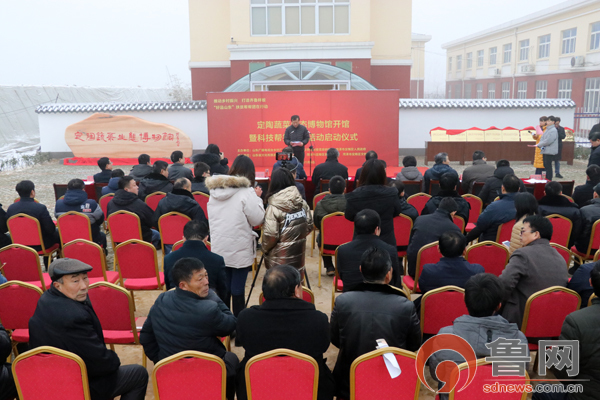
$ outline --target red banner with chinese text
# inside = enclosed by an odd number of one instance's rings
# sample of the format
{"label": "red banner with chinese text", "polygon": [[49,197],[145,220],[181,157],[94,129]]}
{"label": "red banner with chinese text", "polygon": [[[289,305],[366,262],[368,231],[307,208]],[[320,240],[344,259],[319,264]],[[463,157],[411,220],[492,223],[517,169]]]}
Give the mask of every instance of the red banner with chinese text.
{"label": "red banner with chinese text", "polygon": [[[310,131],[313,147],[313,167],[325,161],[327,148],[334,147],[340,151],[340,163],[347,165],[362,165],[366,151],[373,150],[391,166],[398,166],[398,138],[399,116],[398,108],[399,90],[359,91],[302,91],[215,93],[208,93],[208,142],[217,144],[223,153],[232,161],[239,153],[250,156],[257,167],[270,168],[275,162],[275,153],[281,151],[285,146],[283,139],[285,130],[290,124],[290,116],[299,114],[302,124]],[[305,148],[305,166],[309,164],[309,144]]]}

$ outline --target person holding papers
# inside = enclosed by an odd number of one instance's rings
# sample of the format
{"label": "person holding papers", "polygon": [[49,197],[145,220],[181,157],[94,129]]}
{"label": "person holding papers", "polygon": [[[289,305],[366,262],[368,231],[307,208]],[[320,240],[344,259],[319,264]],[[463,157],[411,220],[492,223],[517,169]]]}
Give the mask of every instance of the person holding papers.
{"label": "person holding papers", "polygon": [[293,115],[291,118],[291,125],[286,128],[284,136],[284,142],[287,146],[291,146],[293,150],[294,155],[298,160],[302,164],[304,164],[304,148],[308,143],[310,139],[310,134],[306,127],[300,124],[300,117],[297,115]]}

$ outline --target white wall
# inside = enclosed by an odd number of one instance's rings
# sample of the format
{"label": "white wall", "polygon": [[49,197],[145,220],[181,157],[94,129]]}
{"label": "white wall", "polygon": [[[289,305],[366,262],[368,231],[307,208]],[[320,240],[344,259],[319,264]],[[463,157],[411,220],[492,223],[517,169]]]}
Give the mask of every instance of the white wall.
{"label": "white wall", "polygon": [[[189,136],[192,141],[194,150],[205,149],[208,144],[207,137],[207,115],[206,110],[191,110],[187,111],[180,111],[118,112],[111,112],[111,114],[118,115],[128,115],[140,118],[147,121],[172,125]],[[94,113],[38,113],[41,148],[41,152],[54,152],[59,153],[72,152],[64,140],[65,129],[70,125],[90,117]]]}
{"label": "white wall", "polygon": [[508,126],[519,129],[529,126],[536,126],[539,122],[539,117],[551,115],[561,117],[561,126],[573,128],[575,108],[489,108],[485,109],[479,108],[401,108],[399,112],[399,149],[425,149],[425,142],[430,141],[430,130],[437,127],[448,129],[467,129],[473,127],[484,129],[494,126],[501,129]]}

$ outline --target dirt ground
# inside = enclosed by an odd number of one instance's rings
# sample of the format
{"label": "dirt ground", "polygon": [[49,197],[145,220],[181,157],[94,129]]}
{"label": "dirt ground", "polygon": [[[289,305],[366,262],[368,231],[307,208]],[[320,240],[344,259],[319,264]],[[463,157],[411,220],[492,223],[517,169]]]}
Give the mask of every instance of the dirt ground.
{"label": "dirt ground", "polygon": [[[66,183],[73,178],[84,178],[99,171],[97,167],[85,167],[63,166],[56,161],[49,163],[15,171],[3,172],[0,176],[0,200],[5,209],[13,202],[17,195],[14,189],[17,182],[24,179],[31,179],[36,185],[36,197],[41,203],[46,204],[52,215],[54,208],[54,195],[52,183]],[[318,249],[314,251],[312,257],[309,243],[306,254],[306,264],[309,278],[315,297],[316,308],[330,316],[331,312],[331,301],[332,279],[323,273],[321,287],[317,287],[318,277]],[[136,317],[146,316],[161,291],[139,291],[135,293]],[[577,185],[584,183],[587,161],[575,160],[573,167],[561,164],[561,173],[565,180],[575,180]],[[133,363],[142,364],[142,351],[141,346],[132,346],[116,345],[116,350],[123,365]],[[513,167],[517,175],[521,177],[528,176],[533,173],[533,166],[528,163],[513,163]],[[258,304],[258,298],[264,272],[264,266],[260,272],[250,301],[250,305]],[[332,344],[325,355],[329,367],[333,369],[338,351]],[[422,386],[419,399],[434,399],[434,394]],[[232,350],[241,360],[243,356],[243,349],[232,346]],[[146,399],[154,399],[151,381],[148,386]],[[456,163],[451,164],[460,174],[466,166],[461,166]],[[253,279],[250,273],[246,285],[247,294]],[[112,253],[109,248],[108,266],[112,269]],[[148,360],[148,373],[152,373],[153,366],[152,362]],[[130,170],[132,166],[118,166],[126,172]],[[531,378],[538,378],[537,374],[530,372]],[[431,386],[434,384],[426,371]],[[163,260],[160,253],[158,259]]]}

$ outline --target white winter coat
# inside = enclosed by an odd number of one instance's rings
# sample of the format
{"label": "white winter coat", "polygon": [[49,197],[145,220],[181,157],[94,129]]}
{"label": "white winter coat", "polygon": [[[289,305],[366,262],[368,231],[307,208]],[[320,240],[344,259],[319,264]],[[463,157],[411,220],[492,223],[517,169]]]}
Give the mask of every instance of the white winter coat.
{"label": "white winter coat", "polygon": [[207,208],[210,227],[211,251],[223,257],[227,267],[236,268],[243,268],[251,266],[254,260],[256,252],[255,238],[259,235],[252,231],[252,227],[263,224],[265,212],[262,199],[257,196],[248,179],[244,177],[224,175],[217,175],[205,179],[205,183],[210,192],[210,197]]}

